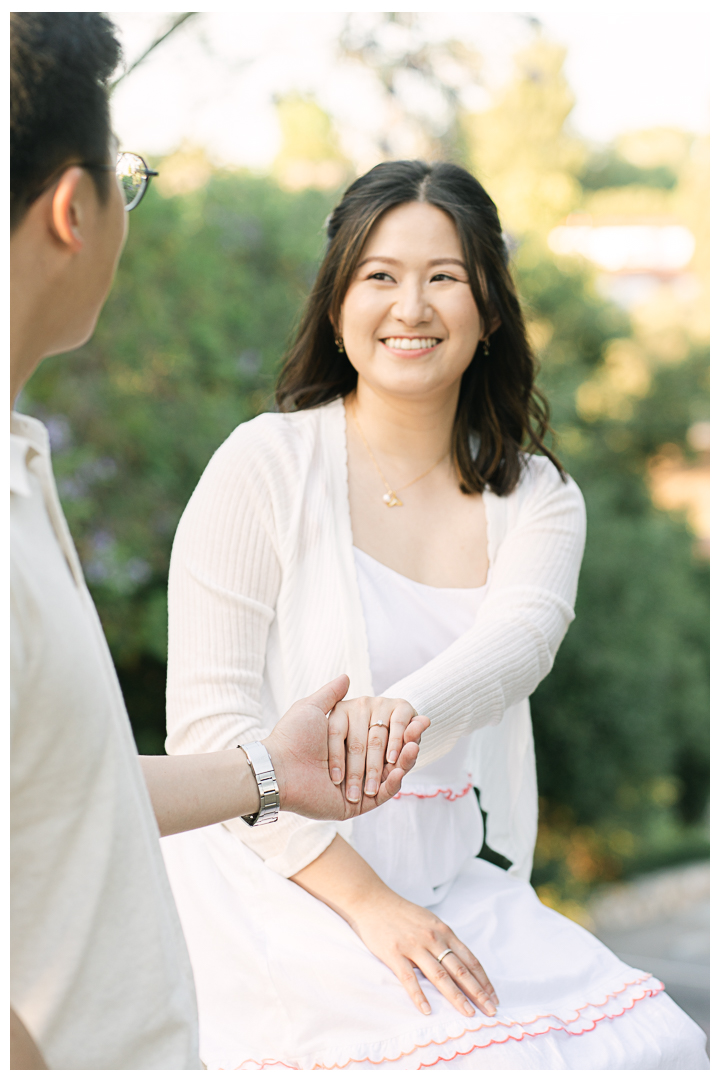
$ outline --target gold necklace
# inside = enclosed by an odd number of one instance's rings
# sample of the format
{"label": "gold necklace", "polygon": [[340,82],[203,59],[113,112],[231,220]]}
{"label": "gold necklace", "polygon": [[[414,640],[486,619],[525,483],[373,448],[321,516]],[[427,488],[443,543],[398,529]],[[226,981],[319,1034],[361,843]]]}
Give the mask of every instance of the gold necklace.
{"label": "gold necklace", "polygon": [[362,441],[386,489],[386,493],[382,497],[383,501],[389,508],[404,505],[402,501],[397,495],[397,491],[406,489],[425,477],[439,465],[446,457],[447,453],[443,454],[431,467],[408,483],[395,490],[388,483],[365,437],[356,414],[356,409],[354,406],[351,413],[353,421],[356,425]]}

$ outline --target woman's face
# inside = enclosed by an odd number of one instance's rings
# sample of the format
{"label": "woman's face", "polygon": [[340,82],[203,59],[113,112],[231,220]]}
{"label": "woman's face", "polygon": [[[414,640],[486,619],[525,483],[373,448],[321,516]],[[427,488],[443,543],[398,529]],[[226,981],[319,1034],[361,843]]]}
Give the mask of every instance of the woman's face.
{"label": "woman's face", "polygon": [[485,332],[471,289],[456,226],[448,215],[431,204],[411,202],[386,211],[371,232],[342,306],[338,332],[342,336],[347,356],[360,377],[380,393],[420,398],[442,394],[458,384]]}

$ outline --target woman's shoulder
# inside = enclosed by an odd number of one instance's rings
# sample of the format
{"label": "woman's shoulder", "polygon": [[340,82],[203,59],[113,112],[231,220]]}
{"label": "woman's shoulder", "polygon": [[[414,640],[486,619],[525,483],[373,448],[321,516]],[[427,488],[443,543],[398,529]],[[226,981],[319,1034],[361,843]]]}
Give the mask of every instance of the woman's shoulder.
{"label": "woman's shoulder", "polygon": [[563,508],[584,510],[584,501],[578,485],[567,472],[559,470],[550,458],[542,454],[523,453],[521,474],[517,486],[507,497],[508,501],[521,505],[552,502],[559,509]]}
{"label": "woman's shoulder", "polygon": [[214,454],[205,472],[213,474],[232,472],[236,477],[261,477],[267,482],[281,483],[284,479],[294,482],[301,471],[309,466],[315,447],[342,407],[342,401],[335,401],[319,407],[290,413],[269,412],[261,414],[235,428]]}
{"label": "woman's shoulder", "polygon": [[230,434],[223,445],[235,452],[247,452],[257,448],[269,449],[275,446],[295,442],[301,442],[316,431],[320,425],[322,414],[329,406],[322,406],[318,408],[286,413],[280,412],[267,412],[259,414],[250,420],[242,423]]}
{"label": "woman's shoulder", "polygon": [[567,471],[559,469],[551,459],[544,454],[525,451],[520,454],[521,470],[518,489],[524,486],[528,487],[537,486],[554,487],[570,485],[576,487],[575,482]]}
{"label": "woman's shoulder", "polygon": [[553,486],[569,482],[575,483],[566,471],[561,472],[550,458],[544,454],[538,453],[522,452],[521,457],[521,475],[518,487],[523,484],[534,485],[540,484]]}
{"label": "woman's shoulder", "polygon": [[269,531],[276,531],[279,522],[293,516],[298,500],[307,488],[307,478],[317,457],[315,449],[325,424],[323,409],[313,409],[295,413],[263,413],[235,428],[214,453],[205,468],[183,513],[178,533],[193,529],[200,522],[205,530],[211,527],[219,532],[232,531],[233,523],[255,516],[263,520]]}
{"label": "woman's shoulder", "polygon": [[567,473],[561,473],[549,458],[544,455],[524,453],[520,478],[514,490],[503,497],[485,492],[489,536],[492,546],[491,560],[505,539],[516,530],[539,530],[552,533],[572,534],[583,544],[586,527],[584,500],[578,486]]}

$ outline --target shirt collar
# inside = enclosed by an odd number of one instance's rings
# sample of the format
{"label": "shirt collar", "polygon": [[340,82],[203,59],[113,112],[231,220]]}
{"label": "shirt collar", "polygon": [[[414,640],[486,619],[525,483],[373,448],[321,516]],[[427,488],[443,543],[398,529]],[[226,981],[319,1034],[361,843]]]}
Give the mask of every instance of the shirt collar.
{"label": "shirt collar", "polygon": [[31,496],[27,463],[30,452],[45,456],[49,455],[49,436],[46,428],[38,419],[17,413],[11,413],[10,451],[10,489],[13,493],[27,497]]}
{"label": "shirt collar", "polygon": [[30,447],[29,439],[10,433],[10,491],[15,494],[27,497],[31,496],[27,468],[27,454]]}

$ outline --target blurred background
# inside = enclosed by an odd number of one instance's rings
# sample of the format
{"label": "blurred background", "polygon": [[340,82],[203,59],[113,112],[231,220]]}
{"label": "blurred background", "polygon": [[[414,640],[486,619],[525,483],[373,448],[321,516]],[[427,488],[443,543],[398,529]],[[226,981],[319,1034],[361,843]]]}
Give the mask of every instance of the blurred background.
{"label": "blurred background", "polygon": [[[557,452],[586,495],[589,531],[574,622],[551,673],[532,698],[542,811],[533,882],[544,901],[607,937],[622,954],[664,957],[688,993],[703,982],[705,861],[708,855],[709,287],[708,21],[703,15],[633,15],[270,12],[113,14],[126,54],[113,95],[114,122],[123,148],[141,153],[161,172],[132,221],[116,282],[92,341],[73,356],[47,360],[23,393],[19,408],[43,418],[50,430],[59,490],[115,658],[141,753],[163,753],[167,568],[173,536],[181,512],[211,454],[236,425],[269,408],[276,371],[322,252],[324,219],[349,181],[384,158],[451,159],[473,170],[498,204],[553,417]],[[653,924],[661,929],[654,943],[623,942],[622,933]],[[667,921],[698,917],[672,935]]]}

